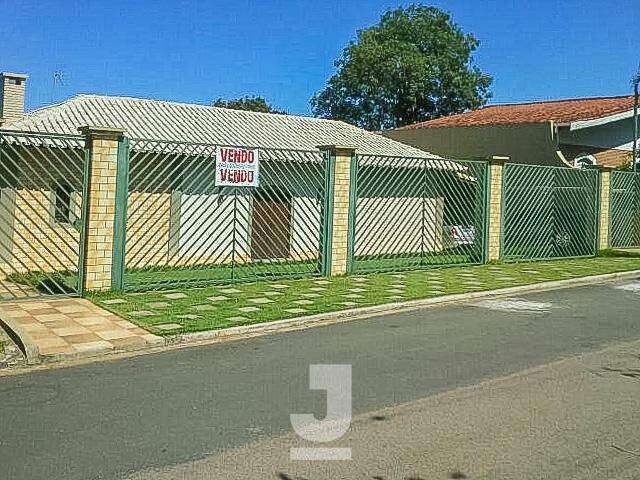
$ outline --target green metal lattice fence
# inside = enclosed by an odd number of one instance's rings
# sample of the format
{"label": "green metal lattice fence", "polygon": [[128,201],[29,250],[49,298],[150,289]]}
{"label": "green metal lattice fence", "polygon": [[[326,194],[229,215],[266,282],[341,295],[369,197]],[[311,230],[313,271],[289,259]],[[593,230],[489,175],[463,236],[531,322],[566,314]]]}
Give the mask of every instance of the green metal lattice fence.
{"label": "green metal lattice fence", "polygon": [[599,172],[595,170],[582,170],[559,167],[551,167],[531,165],[505,164],[503,172],[502,223],[502,259],[509,261],[592,256],[596,254],[597,247],[599,200]]}
{"label": "green metal lattice fence", "polygon": [[83,271],[83,236],[87,188],[88,168],[84,139],[80,136],[0,130],[0,299],[10,299],[57,295],[76,295],[81,293],[81,283],[78,273]]}
{"label": "green metal lattice fence", "polygon": [[[323,250],[325,226],[327,160],[320,151],[259,149],[260,169],[260,184],[255,188],[216,186],[214,181],[216,145],[168,142],[152,140],[131,140],[128,149],[128,190],[126,194],[126,230],[123,250],[120,254],[123,263],[121,284],[124,289],[137,290],[167,288],[173,285],[223,283],[268,278],[294,277],[318,275],[323,271]],[[117,289],[119,280],[113,279]]]}
{"label": "green metal lattice fence", "polygon": [[353,196],[351,222],[352,228],[349,245],[349,271],[356,272],[383,271],[439,266],[483,263],[485,256],[487,217],[487,195],[488,167],[487,162],[439,160],[433,159],[358,155],[353,164],[351,175]]}
{"label": "green metal lattice fence", "polygon": [[621,248],[640,247],[640,174],[632,172],[611,171],[610,198],[610,233],[609,240],[611,248]]}

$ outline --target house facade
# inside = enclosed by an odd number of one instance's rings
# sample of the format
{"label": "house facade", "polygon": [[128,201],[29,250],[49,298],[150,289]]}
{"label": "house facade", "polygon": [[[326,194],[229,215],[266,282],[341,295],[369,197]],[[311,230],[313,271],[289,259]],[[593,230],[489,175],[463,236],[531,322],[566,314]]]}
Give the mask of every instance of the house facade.
{"label": "house facade", "polygon": [[[456,176],[458,167],[430,153],[338,121],[297,116],[240,111],[207,106],[127,97],[84,95],[28,113],[14,106],[24,106],[24,81],[19,91],[12,87],[3,89],[3,105],[13,105],[0,131],[0,283],[25,272],[73,272],[78,270],[78,258],[82,256],[80,226],[86,192],[82,192],[87,144],[78,129],[87,126],[105,127],[119,132],[128,170],[124,200],[126,212],[126,247],[124,267],[141,279],[147,269],[250,263],[259,273],[270,264],[282,264],[281,274],[298,274],[309,269],[315,270],[321,251],[328,177],[336,181],[330,188],[337,190],[339,182],[348,180],[348,172],[327,172],[327,158],[322,146],[334,145],[378,161],[370,170],[377,176],[407,175],[415,169],[396,165],[399,158],[420,160],[422,167],[451,178],[452,182],[473,183],[474,178]],[[374,223],[384,225],[387,217],[403,216],[409,204],[433,232],[428,242],[419,239],[412,223],[402,221],[392,229],[396,247],[382,244],[382,230],[358,235],[364,239],[355,253],[396,254],[403,248],[436,251],[444,249],[443,230],[457,207],[447,204],[441,192],[415,188],[415,199],[383,185],[360,202]],[[220,146],[255,150],[260,158],[260,183],[255,189],[216,186],[216,151]],[[96,187],[100,190],[115,189],[116,169],[99,173],[109,181]],[[94,145],[93,151],[101,156],[101,146]],[[110,209],[104,216],[114,216]],[[419,180],[425,175],[414,173]]]}
{"label": "house facade", "polygon": [[578,166],[584,163],[618,167],[630,163],[633,146],[633,96],[575,99],[520,104],[494,105],[464,113],[436,119],[382,132],[384,136],[440,155],[461,158],[485,157],[492,155],[508,156],[515,163],[534,164],[556,166]]}

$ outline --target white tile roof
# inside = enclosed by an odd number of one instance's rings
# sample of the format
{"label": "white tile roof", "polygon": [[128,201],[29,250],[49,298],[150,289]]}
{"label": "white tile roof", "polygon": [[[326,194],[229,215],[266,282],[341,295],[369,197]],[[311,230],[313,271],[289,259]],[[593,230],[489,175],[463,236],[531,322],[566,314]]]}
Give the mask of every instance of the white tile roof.
{"label": "white tile roof", "polygon": [[60,104],[36,110],[21,120],[11,124],[5,129],[66,134],[78,134],[78,128],[85,125],[124,128],[129,137],[138,138],[252,147],[313,150],[319,145],[335,144],[357,147],[359,154],[417,157],[422,158],[440,158],[423,151],[342,122],[308,117],[250,112],[193,104],[189,104],[134,98],[91,95],[80,95]]}

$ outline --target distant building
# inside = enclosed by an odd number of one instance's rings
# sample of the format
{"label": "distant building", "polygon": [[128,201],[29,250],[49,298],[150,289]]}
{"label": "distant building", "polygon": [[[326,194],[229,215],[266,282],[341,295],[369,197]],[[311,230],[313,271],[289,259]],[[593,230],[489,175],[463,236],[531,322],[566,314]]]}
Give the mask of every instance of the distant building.
{"label": "distant building", "polygon": [[495,105],[464,113],[436,119],[382,132],[387,137],[439,155],[458,158],[485,157],[491,155],[509,156],[513,162],[520,163],[563,166],[562,165],[578,166],[582,163],[617,166],[630,161],[633,141],[633,96],[574,99],[517,104]]}

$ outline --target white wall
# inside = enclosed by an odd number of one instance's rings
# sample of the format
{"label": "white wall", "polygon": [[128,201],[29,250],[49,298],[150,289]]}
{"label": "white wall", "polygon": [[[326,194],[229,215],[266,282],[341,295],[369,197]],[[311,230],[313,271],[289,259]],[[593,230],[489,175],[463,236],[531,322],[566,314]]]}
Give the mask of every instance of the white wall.
{"label": "white wall", "polygon": [[444,200],[440,198],[423,199],[419,197],[414,198],[402,197],[371,197],[358,199],[357,211],[355,255],[395,254],[400,253],[420,253],[422,248],[422,230],[423,200],[424,204],[426,247],[427,251],[438,251],[442,249],[443,218]]}
{"label": "white wall", "polygon": [[[221,262],[230,261],[233,247],[234,223],[234,203],[233,196],[227,196],[204,194],[180,194],[180,209],[174,208],[173,212],[179,211],[179,219],[173,214],[171,221],[174,226],[178,223],[179,227],[178,254],[180,258],[191,257],[214,260]],[[236,252],[248,253],[248,236],[249,228],[248,215],[242,212],[249,211],[248,198],[238,196],[237,201],[240,210],[235,215],[240,227],[236,233],[236,242],[239,247]],[[179,200],[174,197],[174,201]]]}

